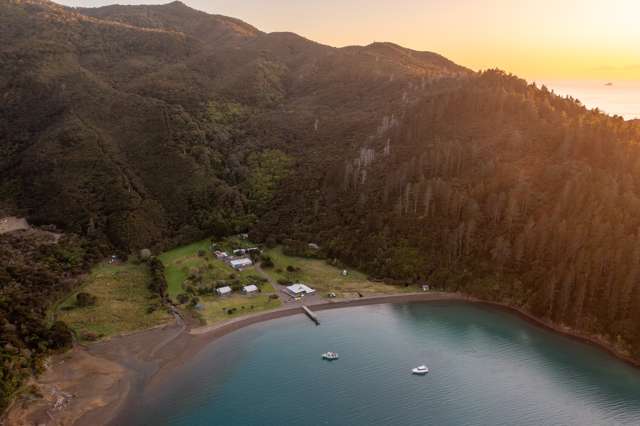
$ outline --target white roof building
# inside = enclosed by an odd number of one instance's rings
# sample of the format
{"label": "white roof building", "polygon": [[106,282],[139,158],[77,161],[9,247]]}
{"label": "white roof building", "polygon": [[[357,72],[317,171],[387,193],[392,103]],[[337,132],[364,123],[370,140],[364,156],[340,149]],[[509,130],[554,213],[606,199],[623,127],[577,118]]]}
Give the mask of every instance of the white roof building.
{"label": "white roof building", "polygon": [[214,253],[217,259],[223,259],[229,256],[228,255],[226,252],[215,251]]}
{"label": "white roof building", "polygon": [[251,259],[247,258],[240,258],[238,259],[234,259],[229,262],[231,266],[232,267],[237,270],[240,270],[247,267],[252,266],[253,263],[252,263]]}
{"label": "white roof building", "polygon": [[307,294],[311,294],[315,293],[315,290],[305,285],[300,283],[296,283],[286,288],[287,292],[291,295],[297,297],[297,296],[301,296]]}
{"label": "white roof building", "polygon": [[251,284],[251,285],[244,286],[242,290],[245,294],[255,293],[258,292],[258,287],[255,285]]}
{"label": "white roof building", "polygon": [[225,287],[220,287],[216,289],[216,293],[220,296],[231,294],[232,290],[231,287],[227,286],[223,286]]}

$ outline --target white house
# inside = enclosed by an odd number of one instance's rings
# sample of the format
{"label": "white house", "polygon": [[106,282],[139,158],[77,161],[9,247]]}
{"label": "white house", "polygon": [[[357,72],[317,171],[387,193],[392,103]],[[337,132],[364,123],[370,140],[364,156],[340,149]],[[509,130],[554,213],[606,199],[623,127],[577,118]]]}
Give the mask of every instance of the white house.
{"label": "white house", "polygon": [[305,285],[300,283],[297,283],[290,286],[286,287],[286,291],[292,296],[294,297],[298,297],[306,295],[315,293],[315,290]]}
{"label": "white house", "polygon": [[225,287],[220,287],[216,289],[216,293],[220,296],[228,295],[232,293],[232,291],[231,287],[227,286],[223,286]]}
{"label": "white house", "polygon": [[216,251],[214,253],[217,259],[224,259],[228,257],[228,254],[226,252]]}
{"label": "white house", "polygon": [[245,294],[250,294],[257,293],[259,290],[257,286],[252,284],[250,285],[245,286],[242,288],[242,292]]}
{"label": "white house", "polygon": [[239,271],[245,268],[252,266],[253,263],[252,263],[251,259],[247,258],[241,258],[237,259],[234,259],[229,262],[232,268],[233,268]]}

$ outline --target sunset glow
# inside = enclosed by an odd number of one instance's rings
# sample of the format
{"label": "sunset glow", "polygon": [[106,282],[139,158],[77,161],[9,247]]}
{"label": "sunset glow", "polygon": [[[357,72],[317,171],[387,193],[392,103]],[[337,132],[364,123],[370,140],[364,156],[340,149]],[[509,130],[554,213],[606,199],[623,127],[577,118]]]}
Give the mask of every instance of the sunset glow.
{"label": "sunset glow", "polygon": [[[293,31],[310,39],[334,46],[370,43],[374,41],[391,41],[413,49],[434,51],[475,70],[498,67],[529,79],[547,78],[632,80],[640,78],[640,3],[636,0],[542,0],[535,2],[520,0],[492,0],[488,1],[468,0],[408,0],[401,2],[386,0],[369,1],[359,0],[347,2],[335,0],[304,2],[289,0],[184,0],[188,5],[204,11],[237,17],[251,23],[264,31]],[[65,0],[66,5],[89,7],[107,4],[107,0]],[[157,3],[157,0],[128,2],[131,3]]]}

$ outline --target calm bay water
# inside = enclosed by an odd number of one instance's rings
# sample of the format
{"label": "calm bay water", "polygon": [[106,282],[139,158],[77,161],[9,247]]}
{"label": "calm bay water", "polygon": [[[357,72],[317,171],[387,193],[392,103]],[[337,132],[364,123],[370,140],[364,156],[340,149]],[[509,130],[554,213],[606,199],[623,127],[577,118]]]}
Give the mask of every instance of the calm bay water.
{"label": "calm bay water", "polygon": [[[546,81],[539,81],[538,85],[545,84],[549,89],[562,96],[571,96],[578,99],[587,107],[591,109],[597,108],[611,115],[619,115],[626,119],[640,119],[640,81],[613,81],[609,82],[605,81],[580,80],[576,81],[566,80],[550,80]],[[612,85],[607,85],[607,83],[612,83]]]}
{"label": "calm bay water", "polygon": [[[242,329],[214,342],[183,368],[165,389],[155,391],[137,411],[140,418],[128,418],[132,424],[157,425],[520,425],[640,425],[640,371],[593,347],[534,326],[509,313],[474,304],[435,302],[423,304],[382,305],[319,312],[322,323],[318,328],[302,315],[274,320]],[[426,377],[411,376],[410,369],[425,362],[431,371]],[[340,352],[340,360],[332,362],[321,361],[320,354],[329,350]]]}

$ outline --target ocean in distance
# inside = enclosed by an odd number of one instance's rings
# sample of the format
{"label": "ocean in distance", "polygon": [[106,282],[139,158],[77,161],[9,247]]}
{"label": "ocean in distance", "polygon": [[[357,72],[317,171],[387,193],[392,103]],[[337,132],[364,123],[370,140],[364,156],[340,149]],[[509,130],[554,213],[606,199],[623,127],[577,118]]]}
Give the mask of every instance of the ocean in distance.
{"label": "ocean in distance", "polygon": [[636,81],[620,81],[578,80],[574,81],[568,80],[536,80],[537,86],[545,85],[559,95],[564,96],[570,96],[580,100],[588,109],[598,108],[602,111],[610,115],[618,115],[627,120],[636,119],[640,119],[640,80]]}
{"label": "ocean in distance", "polygon": [[[135,425],[534,425],[640,425],[640,370],[613,357],[601,349],[536,326],[508,312],[483,305],[459,302],[431,302],[395,305],[390,304],[320,311],[321,325],[317,327],[302,314],[252,325],[214,341],[180,369],[169,382],[144,397],[134,415],[127,418]],[[411,376],[411,369],[424,363],[431,369],[427,376]],[[327,351],[338,351],[341,359],[331,362],[321,360],[321,354]]]}

